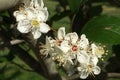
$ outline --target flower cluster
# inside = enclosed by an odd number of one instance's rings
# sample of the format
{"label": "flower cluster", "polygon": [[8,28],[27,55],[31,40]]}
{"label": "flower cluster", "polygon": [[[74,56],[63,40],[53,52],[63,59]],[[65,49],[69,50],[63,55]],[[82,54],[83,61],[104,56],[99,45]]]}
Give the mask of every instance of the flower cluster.
{"label": "flower cluster", "polygon": [[49,55],[50,55],[51,58],[59,63],[59,65],[63,66],[68,63],[73,64],[71,65],[76,65],[75,63],[75,62],[79,63],[77,65],[78,65],[77,69],[80,75],[80,78],[84,79],[88,77],[90,73],[91,75],[95,74],[95,75],[99,74],[101,70],[97,65],[97,64],[99,60],[105,52],[102,46],[98,46],[94,43],[90,43],[86,37],[85,34],[82,34],[80,38],[78,37],[77,33],[73,32],[74,33],[67,33],[66,35],[65,30],[65,29],[66,28],[63,27],[59,28],[58,33],[56,38],[54,39],[50,37],[46,37],[46,44],[41,46],[43,49],[40,50],[41,54],[46,56]]}
{"label": "flower cluster", "polygon": [[47,33],[50,29],[50,28],[45,22],[47,21],[48,17],[48,12],[46,7],[44,7],[44,5],[43,0],[40,0],[40,5],[37,0],[31,0],[31,2],[29,6],[28,7],[24,6],[20,7],[18,11],[15,11],[13,15],[15,16],[16,20],[18,23],[17,28],[21,33],[25,33],[32,32],[34,39],[38,39],[41,35],[41,33]]}
{"label": "flower cluster", "polygon": [[[103,55],[105,52],[102,46],[99,46],[94,43],[90,43],[88,39],[87,39],[85,34],[83,34],[79,37],[75,32],[65,34],[65,29],[64,27],[60,27],[58,31],[57,37],[54,39],[50,37],[46,37],[46,43],[45,45],[41,45],[40,50],[41,55],[43,55],[47,57],[49,55],[53,60],[58,62],[60,66],[63,66],[68,63],[72,65],[78,66],[77,67],[77,71],[79,72],[80,76],[80,78],[85,79],[90,75],[94,75],[93,74],[97,75],[99,74],[101,70],[98,65],[99,59],[101,59]],[[47,33],[50,29],[50,28],[45,22],[47,21],[48,17],[48,12],[46,7],[44,7],[44,5],[43,0],[40,0],[40,5],[37,0],[31,0],[30,4],[28,7],[24,6],[19,8],[19,10],[14,12],[14,16],[15,16],[17,23],[18,21],[17,29],[22,33],[27,33],[31,32],[33,35],[34,39],[38,39],[41,35],[41,33]]]}

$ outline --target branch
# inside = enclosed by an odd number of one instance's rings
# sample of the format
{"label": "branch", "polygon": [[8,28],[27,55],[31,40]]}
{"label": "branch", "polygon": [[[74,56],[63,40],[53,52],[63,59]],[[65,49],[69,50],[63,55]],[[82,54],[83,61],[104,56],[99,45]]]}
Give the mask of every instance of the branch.
{"label": "branch", "polygon": [[36,72],[42,75],[43,76],[45,75],[42,73],[43,71],[40,64],[38,63],[40,62],[38,62],[33,58],[25,51],[21,48],[17,46],[13,45],[15,46],[11,46],[11,50],[14,54],[15,52],[15,56],[16,55],[28,65]]}
{"label": "branch", "polygon": [[24,40],[14,39],[16,40],[11,40],[10,43],[10,45],[16,45],[24,42]]}
{"label": "branch", "polygon": [[[107,78],[120,78],[120,73],[107,73]],[[67,80],[74,80],[79,79],[79,74],[75,74],[72,76],[67,77]]]}
{"label": "branch", "polygon": [[[61,75],[58,72],[56,68],[56,66],[55,63],[51,60],[51,58],[46,58],[45,60],[44,58],[41,58],[41,56],[39,55],[40,53],[38,52],[36,53],[37,50],[40,50],[36,48],[34,50],[37,57],[38,57],[39,61],[40,62],[42,67],[43,67],[43,69],[46,75],[46,78],[50,79],[50,80],[62,80],[62,78]],[[36,49],[36,50],[35,50]]]}
{"label": "branch", "polygon": [[8,41],[4,41],[3,44],[0,45],[0,49],[5,49],[3,48],[7,47],[14,45],[17,45],[24,42],[24,40],[15,39],[15,40]]}
{"label": "branch", "polygon": [[30,34],[26,36],[24,36],[24,41],[25,39],[27,43],[28,42],[30,45],[30,46],[34,52],[39,61],[44,74],[44,76],[47,76],[45,77],[51,80],[62,80],[62,78],[60,74],[58,72],[56,68],[56,67],[55,63],[50,59],[52,58],[45,58],[47,59],[41,58],[39,50],[39,43],[37,42],[41,42],[45,41],[46,35],[42,35],[40,38],[41,41],[38,41],[32,38]]}
{"label": "branch", "polygon": [[109,73],[107,74],[108,78],[120,78],[120,73]]}

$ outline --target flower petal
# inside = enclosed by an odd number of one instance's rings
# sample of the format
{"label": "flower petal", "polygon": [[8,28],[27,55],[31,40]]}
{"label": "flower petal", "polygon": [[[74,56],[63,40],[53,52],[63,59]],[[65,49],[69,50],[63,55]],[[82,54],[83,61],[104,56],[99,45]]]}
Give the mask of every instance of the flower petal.
{"label": "flower petal", "polygon": [[88,64],[90,60],[90,56],[85,52],[87,51],[82,51],[78,54],[77,55],[77,59],[80,64]]}
{"label": "flower petal", "polygon": [[30,7],[33,8],[37,8],[37,9],[41,6],[38,4],[38,0],[31,0]]}
{"label": "flower petal", "polygon": [[97,65],[98,61],[98,57],[93,55],[92,57],[91,55],[91,60],[95,67]]}
{"label": "flower petal", "polygon": [[34,6],[35,8],[39,8],[40,6],[38,2],[38,0],[34,0]]}
{"label": "flower petal", "polygon": [[81,79],[85,79],[89,76],[89,72],[85,71],[81,71],[80,76]]}
{"label": "flower petal", "polygon": [[77,42],[78,38],[78,37],[77,33],[73,32],[75,33],[69,33],[65,36],[65,40],[71,41],[72,44],[75,44]]}
{"label": "flower petal", "polygon": [[91,45],[92,50],[92,54],[95,55],[96,55],[96,51],[97,47],[93,42]]}
{"label": "flower petal", "polygon": [[32,32],[34,39],[38,39],[41,35],[41,32],[37,29],[33,30],[32,31]]}
{"label": "flower petal", "polygon": [[28,20],[21,20],[23,21],[19,21],[18,24],[17,29],[22,33],[27,33],[31,31],[31,26]]}
{"label": "flower petal", "polygon": [[[45,7],[44,6],[43,0],[39,0],[41,2],[37,2],[39,1],[37,0],[31,0],[30,7],[37,9]],[[40,4],[39,5],[39,3],[40,3]]]}
{"label": "flower petal", "polygon": [[66,28],[63,27],[59,28],[58,33],[58,39],[63,40],[65,36],[65,29]]}
{"label": "flower petal", "polygon": [[84,49],[87,49],[89,44],[89,42],[85,35],[83,34],[82,33],[81,38],[79,42],[79,46]]}
{"label": "flower petal", "polygon": [[25,14],[21,11],[16,11],[12,14],[16,17],[16,21],[20,21],[25,19],[26,18]]}
{"label": "flower petal", "polygon": [[98,66],[95,66],[93,70],[94,74],[96,75],[100,74],[101,70]]}
{"label": "flower petal", "polygon": [[42,7],[43,9],[44,5],[43,0],[40,0],[40,7]]}
{"label": "flower petal", "polygon": [[65,53],[66,53],[70,50],[70,46],[68,45],[68,41],[63,41],[61,44],[60,49]]}
{"label": "flower petal", "polygon": [[35,14],[33,9],[32,8],[28,8],[26,9],[26,13],[27,19],[29,19],[30,20],[34,18],[35,15],[36,17],[36,14]]}
{"label": "flower petal", "polygon": [[[38,20],[42,22],[46,22],[48,18],[48,11],[46,7],[44,7],[44,5],[43,0],[40,0],[38,3],[38,0],[32,0],[30,6],[30,8],[34,10],[35,15]],[[40,4],[39,5],[39,3],[40,3]]]}
{"label": "flower petal", "polygon": [[46,22],[48,18],[48,13],[47,8],[45,8],[43,9],[38,11],[37,17],[39,21],[40,20],[42,22]]}
{"label": "flower petal", "polygon": [[81,67],[77,67],[77,70],[80,71],[83,69]]}
{"label": "flower petal", "polygon": [[40,23],[39,29],[41,31],[39,32],[46,33],[50,30],[50,27],[45,23]]}

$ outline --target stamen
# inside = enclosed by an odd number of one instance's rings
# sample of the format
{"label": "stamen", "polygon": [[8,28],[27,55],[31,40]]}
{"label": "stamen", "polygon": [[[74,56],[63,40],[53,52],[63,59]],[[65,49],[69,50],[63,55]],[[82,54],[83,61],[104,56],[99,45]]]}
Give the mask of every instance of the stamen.
{"label": "stamen", "polygon": [[34,27],[38,27],[40,23],[39,22],[37,19],[33,19],[31,22],[31,25]]}

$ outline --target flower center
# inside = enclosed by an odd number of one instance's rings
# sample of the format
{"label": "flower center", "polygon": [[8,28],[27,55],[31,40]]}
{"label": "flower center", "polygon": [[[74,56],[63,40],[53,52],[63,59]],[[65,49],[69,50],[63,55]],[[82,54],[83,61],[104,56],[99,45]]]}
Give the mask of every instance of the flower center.
{"label": "flower center", "polygon": [[78,49],[77,45],[73,45],[72,48],[73,51],[77,51]]}
{"label": "flower center", "polygon": [[39,25],[39,21],[37,19],[33,19],[31,22],[31,25],[34,27],[38,27]]}
{"label": "flower center", "polygon": [[94,65],[89,64],[88,66],[88,70],[91,74],[93,66]]}
{"label": "flower center", "polygon": [[88,67],[88,68],[92,68],[93,66],[89,64]]}

